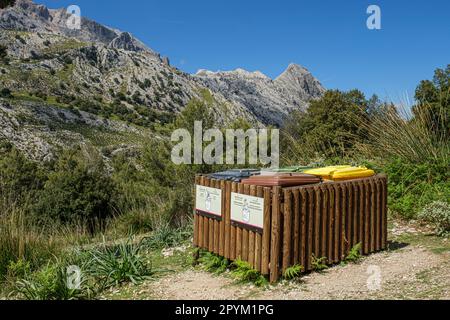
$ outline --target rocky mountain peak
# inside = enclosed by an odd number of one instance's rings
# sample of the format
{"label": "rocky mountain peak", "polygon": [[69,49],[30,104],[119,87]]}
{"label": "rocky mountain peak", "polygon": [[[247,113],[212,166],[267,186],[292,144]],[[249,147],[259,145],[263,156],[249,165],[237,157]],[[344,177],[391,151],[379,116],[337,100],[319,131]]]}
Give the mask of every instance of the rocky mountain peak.
{"label": "rocky mountain peak", "polygon": [[275,79],[275,83],[282,88],[285,93],[292,94],[296,95],[300,97],[305,96],[310,96],[313,98],[317,98],[321,96],[325,91],[325,90],[319,81],[311,74],[309,70],[304,67],[294,63],[291,63],[288,67],[280,76]]}
{"label": "rocky mountain peak", "polygon": [[115,38],[110,42],[109,47],[119,49],[123,49],[129,51],[139,52],[142,51],[149,50],[144,44],[135,38],[128,32],[122,32]]}

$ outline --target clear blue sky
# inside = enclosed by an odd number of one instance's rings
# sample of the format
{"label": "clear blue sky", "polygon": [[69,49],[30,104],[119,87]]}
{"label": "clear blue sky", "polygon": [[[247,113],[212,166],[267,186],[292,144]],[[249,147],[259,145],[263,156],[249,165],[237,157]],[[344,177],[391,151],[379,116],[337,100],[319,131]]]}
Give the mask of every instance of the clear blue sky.
{"label": "clear blue sky", "polygon": [[[201,68],[213,70],[230,70],[240,67],[251,71],[258,70],[273,78],[280,74],[291,61],[307,67],[328,88],[346,90],[357,87],[368,95],[375,93],[382,97],[398,102],[406,95],[412,97],[419,80],[431,78],[436,67],[444,67],[450,63],[450,0],[415,1],[397,0],[342,0],[290,0],[257,0],[129,0],[125,1],[109,0],[35,0],[52,8],[76,4],[80,6],[83,15],[102,23],[132,33],[154,50],[170,58],[172,65],[192,74]],[[366,28],[367,8],[371,4],[380,5],[382,12],[382,31],[371,31]]]}

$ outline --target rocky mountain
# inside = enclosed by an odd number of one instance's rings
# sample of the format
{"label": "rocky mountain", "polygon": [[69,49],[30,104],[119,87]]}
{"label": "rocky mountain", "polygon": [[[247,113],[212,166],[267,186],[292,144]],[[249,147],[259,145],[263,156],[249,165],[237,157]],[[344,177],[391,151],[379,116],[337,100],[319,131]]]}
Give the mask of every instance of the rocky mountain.
{"label": "rocky mountain", "polygon": [[220,93],[228,100],[233,102],[233,104],[242,106],[249,111],[256,117],[266,124],[273,124],[281,126],[287,115],[294,110],[306,110],[310,101],[321,96],[325,91],[321,84],[312,75],[307,69],[295,64],[291,64],[286,71],[274,80],[270,78],[258,71],[254,72],[250,72],[240,69],[228,72],[213,72],[205,70],[199,70],[195,77],[200,83],[214,92]]}
{"label": "rocky mountain", "polygon": [[[193,76],[171,66],[168,59],[161,56],[128,33],[105,26],[83,17],[78,31],[68,27],[67,21],[71,18],[66,9],[51,9],[28,0],[16,0],[15,6],[0,10],[0,90],[5,88],[13,94],[5,92],[0,100],[0,114],[1,122],[0,135],[15,143],[14,133],[27,126],[34,128],[27,137],[40,136],[36,131],[44,132],[46,137],[52,132],[49,119],[45,114],[49,110],[61,109],[65,115],[51,118],[62,125],[71,118],[73,123],[84,123],[92,127],[92,121],[97,124],[93,129],[103,126],[114,131],[123,123],[140,128],[151,128],[155,123],[168,121],[185,107],[192,98],[207,99],[215,109],[218,122],[226,123],[238,118],[244,118],[257,126],[266,125],[281,125],[288,114],[293,110],[305,110],[312,99],[320,97],[324,90],[320,83],[306,69],[293,64],[278,78],[273,80],[259,72],[249,72],[240,69],[229,72],[200,71]],[[41,120],[36,122],[21,123],[18,119],[21,113]],[[59,143],[53,142],[47,147],[34,149],[46,150]],[[24,150],[33,149],[20,143],[16,143]],[[27,140],[23,136],[16,141]],[[46,157],[41,151],[40,157]]]}

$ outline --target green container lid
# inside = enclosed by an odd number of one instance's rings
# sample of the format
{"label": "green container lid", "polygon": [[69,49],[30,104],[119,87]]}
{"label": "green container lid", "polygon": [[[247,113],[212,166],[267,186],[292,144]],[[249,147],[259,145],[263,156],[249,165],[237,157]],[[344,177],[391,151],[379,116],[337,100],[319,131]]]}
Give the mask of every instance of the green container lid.
{"label": "green container lid", "polygon": [[266,172],[267,173],[294,173],[303,172],[307,170],[311,169],[311,167],[305,166],[289,166],[291,167],[286,167],[275,169],[264,169],[263,168],[262,173]]}

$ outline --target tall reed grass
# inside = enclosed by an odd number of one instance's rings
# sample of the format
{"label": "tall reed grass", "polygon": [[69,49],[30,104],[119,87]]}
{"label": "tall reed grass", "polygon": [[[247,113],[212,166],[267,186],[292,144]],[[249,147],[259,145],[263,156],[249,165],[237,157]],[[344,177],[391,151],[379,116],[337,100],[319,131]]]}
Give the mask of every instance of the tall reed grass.
{"label": "tall reed grass", "polygon": [[[360,125],[366,128],[368,133],[367,142],[358,146],[361,153],[372,159],[379,159],[384,160],[396,158],[414,164],[427,162],[444,163],[449,163],[450,153],[450,148],[448,132],[444,129],[449,116],[443,106],[432,112],[426,107],[416,109],[413,115],[411,110],[401,104],[399,107],[388,107],[379,111],[375,114],[370,122],[359,122]],[[435,128],[440,128],[440,130],[435,130]]]}

